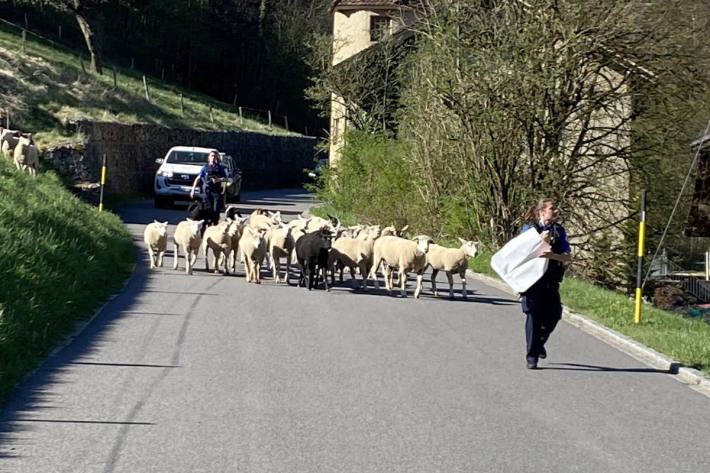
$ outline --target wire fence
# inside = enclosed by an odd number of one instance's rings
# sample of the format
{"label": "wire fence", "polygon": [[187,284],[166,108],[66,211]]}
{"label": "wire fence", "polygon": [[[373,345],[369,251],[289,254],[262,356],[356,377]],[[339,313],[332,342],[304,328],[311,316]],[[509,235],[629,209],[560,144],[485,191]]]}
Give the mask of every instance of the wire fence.
{"label": "wire fence", "polygon": [[[177,112],[179,107],[180,114],[184,116],[186,108],[185,99],[198,103],[210,114],[206,117],[214,123],[215,119],[214,111],[220,110],[224,113],[233,114],[235,118],[229,122],[238,124],[242,127],[246,127],[248,121],[256,122],[268,130],[280,129],[309,136],[319,136],[321,132],[314,123],[310,128],[306,124],[290,122],[287,115],[278,115],[270,110],[266,110],[238,105],[236,99],[231,103],[205,100],[179,91],[175,84],[165,82],[164,78],[147,75],[143,75],[134,68],[134,58],[131,58],[130,64],[120,68],[123,75],[130,76],[143,83],[138,94],[143,94],[148,102],[152,102],[156,99],[151,97],[151,90],[159,80],[162,84],[161,89],[174,91],[178,105],[173,111]],[[23,54],[27,52],[27,40],[29,35],[34,40],[61,50],[76,57],[77,63],[84,76],[88,74],[84,56],[73,49],[73,44],[64,37],[60,26],[55,34],[47,33],[41,34],[30,30],[28,23],[26,14],[23,26],[0,18],[0,25],[6,29],[21,35],[21,50]],[[114,88],[118,88],[117,73],[119,65],[112,61],[104,61],[103,68],[109,77],[113,78]],[[0,112],[4,126],[10,128],[11,111],[7,109]]]}

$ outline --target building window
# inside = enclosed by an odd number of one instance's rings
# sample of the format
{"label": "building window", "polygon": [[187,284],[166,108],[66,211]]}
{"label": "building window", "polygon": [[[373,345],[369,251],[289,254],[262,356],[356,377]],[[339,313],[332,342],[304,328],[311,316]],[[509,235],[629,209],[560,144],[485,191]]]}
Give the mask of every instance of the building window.
{"label": "building window", "polygon": [[374,42],[382,40],[389,33],[390,29],[391,18],[384,16],[370,16],[370,39]]}

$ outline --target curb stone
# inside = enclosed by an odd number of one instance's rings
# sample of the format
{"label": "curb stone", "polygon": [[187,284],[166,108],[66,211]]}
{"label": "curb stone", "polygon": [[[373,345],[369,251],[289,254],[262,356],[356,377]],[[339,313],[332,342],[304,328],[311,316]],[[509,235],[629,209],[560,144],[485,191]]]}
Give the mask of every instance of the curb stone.
{"label": "curb stone", "polygon": [[[676,380],[688,385],[693,389],[705,395],[710,397],[710,378],[700,371],[686,366],[655,350],[640,343],[581,314],[573,312],[567,307],[563,305],[563,320],[640,361],[650,367],[668,372]],[[501,290],[506,293],[517,297],[519,295],[502,281],[486,275],[467,270],[467,276],[478,281]]]}

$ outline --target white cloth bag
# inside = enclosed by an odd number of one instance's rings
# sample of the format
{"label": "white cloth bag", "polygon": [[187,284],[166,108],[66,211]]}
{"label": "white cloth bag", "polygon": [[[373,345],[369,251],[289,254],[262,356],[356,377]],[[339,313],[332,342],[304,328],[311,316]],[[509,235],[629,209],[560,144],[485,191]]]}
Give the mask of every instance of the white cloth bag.
{"label": "white cloth bag", "polygon": [[543,240],[535,228],[532,227],[511,240],[491,257],[491,267],[512,289],[519,293],[523,293],[542,277],[548,267],[549,259],[539,257],[540,253],[550,249],[550,245]]}

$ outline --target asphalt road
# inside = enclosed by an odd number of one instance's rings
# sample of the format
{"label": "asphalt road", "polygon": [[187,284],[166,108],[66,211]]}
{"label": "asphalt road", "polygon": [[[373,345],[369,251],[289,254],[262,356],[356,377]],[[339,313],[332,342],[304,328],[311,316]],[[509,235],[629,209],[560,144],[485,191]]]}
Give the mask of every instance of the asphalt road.
{"label": "asphalt road", "polygon": [[[172,269],[172,256],[166,256],[166,268],[150,271],[146,253],[141,251],[140,261],[127,286],[80,333],[27,379],[0,412],[0,472],[192,472],[423,472],[646,472],[707,472],[710,464],[710,400],[662,372],[648,367],[566,323],[561,323],[548,344],[548,357],[537,371],[525,370],[523,317],[517,301],[500,291],[469,280],[473,295],[466,301],[433,298],[427,284],[422,299],[405,298],[374,291],[354,293],[346,282],[329,292],[273,284],[265,271],[262,285],[246,284],[242,267],[233,277],[205,273],[201,257],[193,277]],[[245,195],[244,211],[261,205],[291,216],[308,207],[310,196],[292,191]],[[120,213],[142,247],[142,228],[154,218],[178,222],[185,210],[155,210],[149,201],[125,206]]]}

